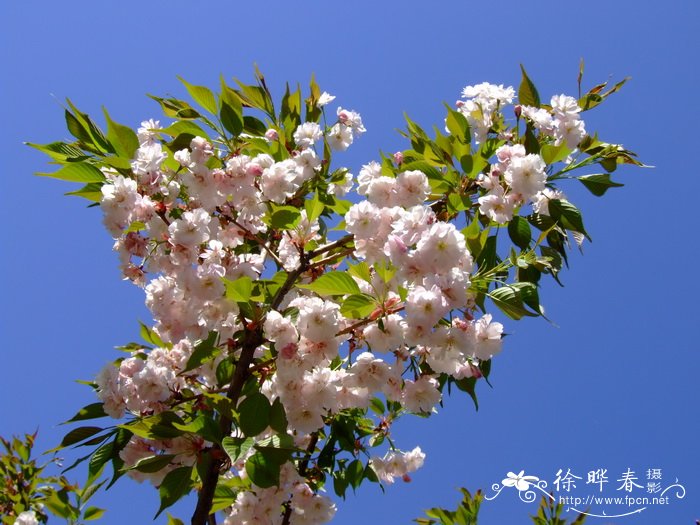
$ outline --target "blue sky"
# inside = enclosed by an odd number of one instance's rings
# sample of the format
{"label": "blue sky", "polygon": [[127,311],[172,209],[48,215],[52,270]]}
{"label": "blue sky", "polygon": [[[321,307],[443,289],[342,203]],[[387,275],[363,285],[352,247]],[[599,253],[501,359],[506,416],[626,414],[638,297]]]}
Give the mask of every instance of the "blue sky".
{"label": "blue sky", "polygon": [[[522,62],[545,100],[561,92],[575,94],[579,59],[586,60],[585,86],[631,76],[630,84],[601,107],[584,115],[588,128],[639,153],[654,170],[620,169],[616,178],[627,185],[599,199],[572,185],[566,191],[583,212],[592,241],[563,276],[564,289],[548,284],[540,294],[555,327],[541,319],[508,322],[505,349],[493,362],[492,389],[481,384],[479,413],[467,397],[455,395],[437,417],[402,422],[395,435],[406,450],[419,444],[428,455],[425,467],[408,484],[398,483],[382,494],[375,485],[364,487],[341,504],[334,524],[374,523],[407,524],[430,506],[455,506],[460,486],[488,489],[510,470],[537,476],[551,484],[559,467],[585,478],[587,471],[607,467],[611,482],[605,493],[613,496],[621,473],[631,467],[645,484],[646,469],[661,468],[666,485],[677,478],[687,491],[685,498],[618,520],[591,519],[589,523],[624,524],[691,523],[700,517],[698,378],[700,363],[695,333],[699,288],[694,265],[698,258],[696,201],[700,186],[695,166],[699,37],[697,3],[679,0],[566,4],[558,1],[479,3],[466,0],[332,3],[135,1],[107,2],[26,0],[0,6],[1,93],[3,102],[0,155],[4,160],[0,320],[3,378],[0,384],[0,436],[40,430],[42,449],[53,447],[65,430],[56,426],[94,397],[73,379],[90,379],[115,354],[112,347],[138,338],[137,320],[149,320],[140,290],[120,280],[110,237],[101,227],[99,210],[85,208],[84,201],[64,196],[67,184],[31,175],[47,169],[45,156],[22,145],[23,141],[43,143],[66,138],[61,103],[66,96],[96,118],[104,104],[114,119],[133,126],[160,113],[145,93],[185,95],[175,76],[215,87],[220,74],[251,80],[254,62],[264,71],[269,85],[280,94],[285,81],[306,83],[314,71],[321,88],[338,96],[336,103],[361,112],[368,132],[340,161],[356,170],[379,153],[405,147],[395,129],[403,126],[403,111],[427,127],[442,122],[444,101],[454,102],[465,85],[485,81],[517,85]],[[101,497],[109,511],[102,523],[147,522],[157,507],[157,491],[128,482]],[[536,506],[519,501],[512,488],[483,505],[480,524],[527,523]],[[186,519],[190,511],[186,504],[174,512]]]}

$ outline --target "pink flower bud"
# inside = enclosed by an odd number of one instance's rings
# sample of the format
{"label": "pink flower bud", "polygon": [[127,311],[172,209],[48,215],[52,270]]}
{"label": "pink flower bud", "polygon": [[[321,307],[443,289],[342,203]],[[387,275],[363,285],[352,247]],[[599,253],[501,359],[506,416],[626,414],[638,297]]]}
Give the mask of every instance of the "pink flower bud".
{"label": "pink flower bud", "polygon": [[279,137],[278,133],[275,129],[269,128],[265,133],[265,139],[270,142],[277,141]]}
{"label": "pink flower bud", "polygon": [[401,165],[403,163],[404,157],[402,152],[398,151],[393,155],[394,161],[395,161],[397,165]]}
{"label": "pink flower bud", "polygon": [[290,359],[294,357],[298,349],[298,345],[295,343],[289,343],[283,347],[280,351],[281,356],[286,359]]}

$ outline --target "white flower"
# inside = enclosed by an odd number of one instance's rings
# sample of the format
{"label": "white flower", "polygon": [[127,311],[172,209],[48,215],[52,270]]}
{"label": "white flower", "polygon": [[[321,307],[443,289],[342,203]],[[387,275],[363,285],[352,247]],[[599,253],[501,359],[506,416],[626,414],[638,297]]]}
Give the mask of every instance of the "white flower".
{"label": "white flower", "polygon": [[200,208],[183,213],[182,218],[174,221],[169,225],[168,229],[171,239],[172,245],[180,245],[188,247],[193,247],[203,243],[209,240],[209,235],[208,226],[211,220],[211,216],[204,210]]}
{"label": "white flower", "polygon": [[335,124],[331,129],[328,136],[328,142],[331,148],[335,150],[344,151],[353,143],[353,137],[352,128],[343,124]]}
{"label": "white flower", "polygon": [[403,404],[409,411],[417,413],[429,413],[433,408],[441,399],[441,394],[437,387],[438,383],[434,378],[427,376],[423,376],[415,381],[405,380],[402,398]]}
{"label": "white flower", "polygon": [[262,181],[262,191],[264,196],[269,200],[280,204],[293,195],[300,186],[296,181],[298,176],[297,171],[297,164],[293,159],[283,161],[272,164],[270,167],[264,169],[261,177]]}
{"label": "white flower", "polygon": [[529,154],[524,157],[517,157],[512,159],[504,175],[504,179],[511,187],[514,192],[521,195],[523,199],[528,199],[545,188],[547,178],[546,171],[546,165],[541,157],[536,154]]}
{"label": "white flower", "polygon": [[496,186],[494,190],[486,195],[478,198],[478,202],[480,206],[479,210],[481,214],[488,216],[492,220],[500,224],[504,224],[512,219],[514,211],[515,201],[510,195],[506,196],[500,186]]}
{"label": "white flower", "polygon": [[396,193],[396,204],[400,206],[408,208],[422,204],[430,194],[431,189],[427,177],[423,172],[416,170],[401,172],[397,177],[395,189]]}
{"label": "white flower", "polygon": [[38,520],[36,515],[34,511],[30,510],[31,511],[24,511],[18,515],[13,525],[38,525]]}
{"label": "white flower", "polygon": [[294,140],[298,147],[304,149],[309,147],[322,138],[322,132],[319,125],[313,122],[307,122],[298,126],[293,135]]}
{"label": "white flower", "polygon": [[552,97],[550,101],[555,117],[561,119],[573,119],[578,118],[578,114],[581,110],[576,99],[570,96],[562,95],[556,95]]}
{"label": "white flower", "polygon": [[316,103],[316,106],[320,108],[325,106],[331,102],[337,97],[326,92],[324,91],[320,96]]}
{"label": "white flower", "polygon": [[345,125],[352,129],[353,135],[360,135],[366,131],[363,125],[362,120],[360,114],[354,111],[344,109],[340,106],[337,110],[337,115],[340,123]]}

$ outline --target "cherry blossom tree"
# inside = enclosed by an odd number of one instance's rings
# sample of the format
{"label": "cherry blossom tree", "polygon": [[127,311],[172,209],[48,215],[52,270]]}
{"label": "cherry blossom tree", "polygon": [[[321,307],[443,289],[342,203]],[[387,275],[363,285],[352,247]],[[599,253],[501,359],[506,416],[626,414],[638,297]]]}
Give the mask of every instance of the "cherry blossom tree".
{"label": "cherry blossom tree", "polygon": [[329,522],[337,509],[328,492],[341,496],[365,482],[389,485],[420,468],[425,458],[419,443],[396,443],[391,426],[404,415],[430,416],[450,391],[462,391],[476,400],[476,384],[488,380],[492,360],[501,350],[504,327],[493,314],[513,320],[544,315],[537,288],[545,275],[558,281],[569,251],[589,238],[580,210],[566,197],[564,183],[582,184],[597,197],[620,184],[610,179],[618,164],[642,165],[632,152],[587,130],[582,116],[620,89],[625,81],[581,91],[582,67],[576,96],[554,94],[545,103],[523,68],[519,89],[485,83],[465,87],[457,104],[447,104],[445,120],[430,133],[407,117],[406,149],[371,160],[356,172],[335,162],[365,131],[361,115],[319,88],[313,78],[307,92],[287,87],[278,105],[258,70],[255,84],[221,82],[218,92],[182,80],[193,102],[153,96],[165,118],[144,121],[136,132],[114,121],[105,110],[106,131],[69,101],[64,115],[74,141],[32,146],[49,155],[60,168],[44,175],[84,185],[71,193],[100,207],[104,225],[113,237],[123,277],[142,289],[155,324],[141,327],[142,342],[124,343],[122,356],[105,366],[91,385],[99,400],[81,409],[69,422],[82,424],[67,434],[57,449],[80,445],[93,447],[86,458],[89,484],[111,472],[110,485],[124,475],[157,486],[161,503],[158,515],[188,493],[197,493],[191,524],[313,524]]}

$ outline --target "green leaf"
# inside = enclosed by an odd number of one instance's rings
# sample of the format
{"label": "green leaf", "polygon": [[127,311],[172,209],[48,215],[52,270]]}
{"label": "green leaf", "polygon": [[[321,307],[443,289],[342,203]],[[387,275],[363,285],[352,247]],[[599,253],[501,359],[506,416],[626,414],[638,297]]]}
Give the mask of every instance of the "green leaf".
{"label": "green leaf", "polygon": [[192,487],[191,475],[192,467],[180,467],[168,473],[163,480],[159,488],[159,492],[161,503],[160,507],[154,518],[157,518],[164,510],[172,505],[188,493]]}
{"label": "green leaf", "polygon": [[245,436],[249,437],[253,437],[259,434],[269,426],[271,406],[267,397],[257,392],[250,395],[243,400],[238,407],[239,415],[239,427]]}
{"label": "green leaf", "polygon": [[178,121],[165,128],[158,130],[158,132],[175,137],[183,133],[195,136],[200,136],[209,139],[208,135],[196,122],[184,120],[185,121]]}
{"label": "green leaf", "polygon": [[515,320],[518,320],[525,316],[535,317],[539,314],[533,313],[526,309],[523,303],[522,295],[520,289],[515,285],[522,284],[532,284],[530,283],[516,283],[513,285],[508,285],[495,289],[487,294],[498,308],[509,317]]}
{"label": "green leaf", "polygon": [[163,347],[166,345],[154,331],[142,322],[139,322],[140,328],[140,335],[145,342],[152,344],[157,347]]}
{"label": "green leaf", "polygon": [[84,426],[72,430],[64,437],[59,446],[56,450],[62,448],[78,443],[87,439],[104,430],[102,427]]}
{"label": "green leaf", "polygon": [[484,242],[483,236],[488,234],[488,230],[484,230],[480,237],[483,244],[481,249],[476,257],[477,265],[480,271],[488,270],[498,265],[497,243],[497,239],[496,235],[487,236]]}
{"label": "green leaf", "polygon": [[242,90],[238,93],[244,104],[254,108],[259,109],[267,113],[270,117],[274,118],[274,108],[271,99],[265,90],[259,86],[247,85],[237,80],[235,80],[238,85]]}
{"label": "green leaf", "polygon": [[68,144],[64,142],[55,142],[44,145],[26,142],[25,144],[42,152],[48,155],[53,159],[59,161],[60,163],[64,163],[68,160],[74,161],[84,160],[89,157],[79,148],[71,144]]}
{"label": "green leaf", "polygon": [[281,465],[288,461],[294,452],[300,452],[300,449],[294,446],[293,439],[287,433],[279,435],[273,435],[265,439],[260,441],[254,445],[256,450],[262,454],[268,462],[275,463]]}
{"label": "green leaf", "polygon": [[127,159],[132,159],[139,146],[138,138],[136,134],[131,128],[115,122],[111,119],[106,109],[104,107],[103,110],[107,124],[107,139],[110,143],[119,157],[123,157]]}
{"label": "green leaf", "polygon": [[88,464],[89,479],[94,479],[98,477],[104,465],[112,458],[115,453],[115,441],[109,441],[98,448],[93,454]]}
{"label": "green leaf", "polygon": [[351,294],[344,300],[340,309],[340,313],[345,317],[353,319],[362,319],[368,317],[377,307],[377,303],[375,299],[370,296],[363,294]]}
{"label": "green leaf", "polygon": [[226,291],[226,298],[239,303],[248,303],[251,299],[253,287],[253,280],[249,277],[244,275],[233,281],[224,278],[224,282]]}
{"label": "green leaf", "polygon": [[222,386],[227,385],[231,381],[235,368],[234,364],[228,358],[223,360],[216,366],[216,373],[217,385]]}
{"label": "green leaf", "polygon": [[516,215],[508,224],[508,232],[510,237],[514,244],[524,251],[529,245],[531,241],[531,229],[529,224],[525,218]]}
{"label": "green leaf", "polygon": [[173,98],[163,98],[151,95],[147,95],[151,98],[157,101],[161,106],[165,115],[172,118],[183,119],[194,119],[201,118],[200,113],[195,110],[187,103],[181,100]]}
{"label": "green leaf", "polygon": [[82,142],[88,144],[92,144],[92,139],[89,133],[86,128],[80,120],[67,109],[65,111],[65,117],[66,123],[68,130],[74,137],[78,139]]}
{"label": "green leaf", "polygon": [[87,133],[88,137],[84,141],[86,146],[92,146],[94,150],[102,154],[107,153],[115,153],[114,149],[105,136],[97,124],[86,114],[82,112],[74,105],[70,99],[66,99],[66,102],[73,111],[72,117],[79,123],[83,131]]}
{"label": "green leaf", "polygon": [[565,142],[561,142],[563,143],[558,146],[551,144],[547,144],[543,145],[540,149],[540,153],[545,163],[548,165],[563,161],[572,151],[567,147]]}
{"label": "green leaf", "polygon": [[161,454],[140,459],[135,465],[125,470],[134,470],[146,473],[154,473],[161,470],[170,464],[175,455],[173,454]]}
{"label": "green leaf", "polygon": [[319,198],[318,192],[315,192],[312,198],[305,200],[304,205],[308,221],[312,222],[321,216],[325,208],[324,204]]}
{"label": "green leaf", "polygon": [[194,420],[187,424],[181,424],[176,422],[172,422],[172,426],[179,430],[201,436],[206,440],[214,443],[218,443],[221,437],[219,428],[215,421],[208,414],[199,414]]}
{"label": "green leaf", "polygon": [[473,157],[469,154],[460,157],[460,166],[465,174],[469,175],[472,171],[474,167],[474,161]]}
{"label": "green leaf", "polygon": [[322,275],[311,284],[303,285],[297,285],[297,287],[310,290],[320,295],[338,295],[361,294],[360,288],[350,275],[344,272],[336,271],[331,271]]}
{"label": "green leaf", "polygon": [[371,275],[369,267],[367,263],[363,261],[355,265],[348,265],[347,270],[349,274],[362,280],[366,282],[371,282]]}
{"label": "green leaf", "polygon": [[446,106],[448,113],[446,121],[446,125],[451,135],[457,138],[460,142],[468,144],[471,140],[470,127],[466,117],[460,112],[454,110],[446,104]]}
{"label": "green leaf", "polygon": [[89,521],[98,519],[102,517],[107,510],[93,506],[86,508],[83,514],[83,518],[85,521]]}
{"label": "green leaf", "polygon": [[359,487],[363,479],[364,475],[364,467],[361,461],[357,459],[355,459],[347,466],[346,471],[346,478],[352,487],[355,488]]}
{"label": "green leaf", "polygon": [[254,445],[255,441],[253,438],[247,438],[245,439],[241,438],[225,437],[222,441],[222,447],[229,456],[232,462],[235,462],[249,450]]}
{"label": "green leaf", "polygon": [[475,408],[478,412],[479,408],[478,399],[475,391],[477,378],[473,377],[467,377],[469,378],[464,378],[454,381],[458,388],[466,393],[470,396],[472,400],[475,405]]}
{"label": "green leaf", "polygon": [[102,402],[98,402],[86,406],[82,408],[70,419],[62,424],[65,424],[77,421],[106,417],[107,415],[104,410],[104,406]]}
{"label": "green leaf", "polygon": [[99,203],[102,199],[102,195],[101,188],[103,183],[96,183],[89,183],[78,190],[71,192],[64,193],[65,195],[76,196],[84,198],[93,202]]}
{"label": "green leaf", "polygon": [[108,156],[101,159],[100,165],[104,165],[108,167],[114,168],[118,170],[131,170],[131,162],[128,158],[116,156]]}
{"label": "green leaf", "polygon": [[91,182],[102,182],[106,180],[104,175],[98,168],[91,164],[84,162],[77,162],[67,164],[55,172],[51,173],[37,173],[35,175],[55,178],[71,182],[82,182],[86,183]]}
{"label": "green leaf", "polygon": [[234,137],[238,137],[242,132],[244,128],[244,122],[242,114],[226,102],[222,101],[221,107],[219,115],[224,128],[231,133]]}
{"label": "green leaf", "polygon": [[207,338],[199,342],[195,347],[186,365],[185,372],[192,370],[200,366],[204,363],[216,357],[217,349],[216,345],[218,334],[216,331],[212,331],[208,334]]}
{"label": "green leaf", "polygon": [[241,100],[237,93],[226,84],[222,75],[221,80],[220,108],[219,115],[226,130],[232,133],[234,137],[239,136],[243,130],[245,121],[243,116]]}
{"label": "green leaf", "polygon": [[382,400],[377,397],[373,397],[370,401],[370,407],[373,412],[382,417],[386,411],[386,408]]}
{"label": "green leaf", "polygon": [[569,230],[578,232],[584,234],[590,241],[590,238],[585,229],[583,223],[581,213],[574,205],[567,201],[555,199],[549,201],[548,206],[551,218],[560,224],[565,228]]}
{"label": "green leaf", "polygon": [[625,185],[612,181],[609,174],[595,174],[576,177],[590,192],[597,196],[601,196],[605,194],[607,190],[613,187],[621,187]]}
{"label": "green leaf", "polygon": [[449,211],[453,212],[457,212],[461,211],[468,210],[472,207],[472,203],[469,195],[464,195],[457,193],[449,193],[447,197],[447,202]]}
{"label": "green leaf", "polygon": [[270,413],[270,417],[269,426],[277,432],[282,434],[287,432],[288,424],[284,407],[281,402],[279,398],[276,398],[271,407]]}
{"label": "green leaf", "polygon": [[168,513],[167,512],[168,520],[167,525],[184,525],[183,521],[179,519],[174,517]]}
{"label": "green leaf", "polygon": [[290,91],[288,83],[282,99],[279,121],[283,123],[285,128],[292,131],[301,123],[301,92],[298,87],[294,92]]}
{"label": "green leaf", "polygon": [[217,106],[216,99],[213,92],[208,88],[204,86],[199,86],[191,84],[186,81],[181,77],[177,77],[185,86],[190,95],[198,104],[212,114],[217,114]]}
{"label": "green leaf", "polygon": [[244,127],[244,131],[254,136],[258,136],[260,137],[264,136],[267,129],[265,123],[255,117],[251,116],[243,116]]}
{"label": "green leaf", "polygon": [[211,513],[215,513],[233,505],[236,499],[237,495],[236,491],[231,487],[223,484],[220,481],[217,485],[212,503]]}
{"label": "green leaf", "polygon": [[275,229],[287,230],[293,228],[298,224],[301,217],[301,213],[300,210],[292,206],[274,206],[271,211],[270,218],[270,226]]}
{"label": "green leaf", "polygon": [[278,462],[272,461],[260,452],[258,452],[249,457],[245,465],[246,472],[251,481],[256,485],[262,488],[269,488],[279,485],[280,469],[281,466]]}
{"label": "green leaf", "polygon": [[523,65],[521,63],[522,78],[518,93],[518,100],[521,105],[532,106],[538,108],[540,107],[540,98],[535,86],[528,76]]}

